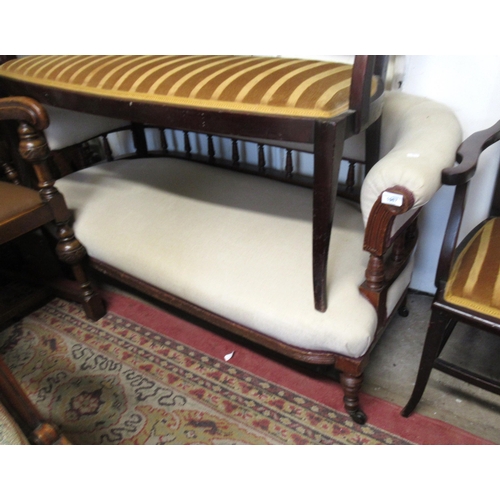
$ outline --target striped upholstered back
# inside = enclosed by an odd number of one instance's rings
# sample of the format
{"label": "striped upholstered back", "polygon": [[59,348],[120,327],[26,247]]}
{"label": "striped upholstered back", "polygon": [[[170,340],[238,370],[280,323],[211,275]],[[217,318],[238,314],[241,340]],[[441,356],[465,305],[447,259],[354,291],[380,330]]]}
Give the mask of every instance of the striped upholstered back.
{"label": "striped upholstered back", "polygon": [[[38,84],[54,88],[137,101],[247,112],[318,118],[330,118],[348,110],[352,66],[333,62],[246,56],[31,56],[7,62],[0,67],[0,76]],[[375,78],[372,84],[372,95],[376,90]]]}
{"label": "striped upholstered back", "polygon": [[449,302],[486,315],[500,318],[500,218],[492,218],[472,238],[458,257],[454,265],[445,290],[445,300]]}

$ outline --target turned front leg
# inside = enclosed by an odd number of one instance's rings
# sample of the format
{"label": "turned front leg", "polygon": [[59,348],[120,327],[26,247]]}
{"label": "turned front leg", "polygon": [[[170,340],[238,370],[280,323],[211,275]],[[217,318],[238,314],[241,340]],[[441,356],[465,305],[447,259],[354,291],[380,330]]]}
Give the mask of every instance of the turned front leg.
{"label": "turned front leg", "polygon": [[363,424],[366,422],[367,418],[364,412],[359,408],[359,395],[361,388],[363,378],[362,374],[357,376],[341,372],[340,375],[340,380],[344,395],[344,405],[347,412],[356,423]]}
{"label": "turned front leg", "polygon": [[56,246],[56,252],[59,259],[63,262],[71,266],[75,278],[80,287],[78,301],[81,302],[85,312],[88,317],[93,320],[99,320],[105,313],[105,305],[99,293],[93,286],[83,265],[83,261],[87,254],[85,248],[75,236],[73,231],[67,222],[57,224],[57,232],[58,242]]}

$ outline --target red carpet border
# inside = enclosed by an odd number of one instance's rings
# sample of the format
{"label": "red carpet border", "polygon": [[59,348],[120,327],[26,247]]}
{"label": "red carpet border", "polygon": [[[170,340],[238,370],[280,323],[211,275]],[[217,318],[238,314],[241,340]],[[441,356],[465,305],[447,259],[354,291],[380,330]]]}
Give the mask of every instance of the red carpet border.
{"label": "red carpet border", "polygon": [[[74,444],[489,444],[488,442],[442,422],[416,414],[406,420],[399,416],[399,407],[368,395],[362,394],[362,405],[370,422],[362,426],[356,424],[344,413],[340,386],[331,380],[291,368],[228,339],[140,301],[115,293],[106,293],[109,314],[95,324],[86,320],[79,306],[56,299],[0,334],[0,351],[18,379],[42,413],[61,427]],[[232,358],[226,362],[223,356],[234,352]]]}

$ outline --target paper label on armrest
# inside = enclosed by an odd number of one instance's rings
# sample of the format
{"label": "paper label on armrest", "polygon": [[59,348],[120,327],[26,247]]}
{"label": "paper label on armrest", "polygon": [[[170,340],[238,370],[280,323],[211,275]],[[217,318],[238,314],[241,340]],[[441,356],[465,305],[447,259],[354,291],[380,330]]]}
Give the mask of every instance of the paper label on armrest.
{"label": "paper label on armrest", "polygon": [[386,191],[382,193],[382,203],[385,204],[400,207],[403,205],[403,195]]}

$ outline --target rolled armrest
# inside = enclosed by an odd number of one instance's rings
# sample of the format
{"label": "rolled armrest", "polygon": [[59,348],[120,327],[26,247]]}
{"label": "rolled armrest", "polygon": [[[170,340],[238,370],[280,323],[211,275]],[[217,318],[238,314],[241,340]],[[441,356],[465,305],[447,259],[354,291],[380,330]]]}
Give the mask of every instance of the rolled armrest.
{"label": "rolled armrest", "polygon": [[365,226],[367,226],[372,210],[384,192],[391,203],[391,189],[396,186],[406,194],[398,201],[405,205],[405,212],[411,209],[417,209],[427,203],[441,186],[441,175],[443,170],[454,164],[457,149],[462,139],[461,127],[453,112],[446,106],[428,99],[397,92],[391,92],[387,94],[382,117],[381,160],[370,170],[363,183],[361,194],[361,205]]}

